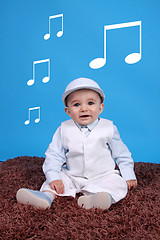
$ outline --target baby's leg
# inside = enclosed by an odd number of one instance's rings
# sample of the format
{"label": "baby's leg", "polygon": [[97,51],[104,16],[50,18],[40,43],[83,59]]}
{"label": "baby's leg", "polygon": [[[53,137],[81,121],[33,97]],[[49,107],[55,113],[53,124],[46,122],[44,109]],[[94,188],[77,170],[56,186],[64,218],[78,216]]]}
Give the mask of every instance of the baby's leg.
{"label": "baby's leg", "polygon": [[70,196],[75,197],[77,191],[76,187],[72,181],[69,176],[68,176],[62,171],[60,174],[61,179],[63,182],[65,189],[65,190],[64,194],[56,194],[58,193],[54,190],[52,190],[48,182],[46,180],[43,184],[40,190],[41,191],[36,191],[28,189],[23,188],[18,190],[16,197],[18,202],[25,204],[29,204],[37,208],[42,208],[47,209],[45,208],[50,208],[53,201],[56,197],[57,196]]}
{"label": "baby's leg", "polygon": [[37,208],[44,208],[42,209],[50,208],[53,201],[55,197],[55,195],[53,193],[49,192],[42,192],[28,189],[24,188],[17,190],[17,192],[16,197],[18,202],[25,204],[29,204]]}
{"label": "baby's leg", "polygon": [[64,185],[64,193],[62,194],[58,194],[55,190],[51,189],[51,188],[48,182],[46,180],[43,184],[40,190],[42,192],[46,192],[46,191],[51,193],[55,195],[53,196],[70,196],[75,197],[76,193],[77,193],[77,189],[71,178],[67,175],[66,174],[65,172],[61,171],[60,174],[61,179]]}
{"label": "baby's leg", "polygon": [[109,173],[98,178],[93,180],[89,180],[85,186],[83,187],[82,192],[86,193],[86,192],[91,194],[88,196],[83,196],[78,199],[78,205],[87,209],[94,207],[103,208],[101,209],[106,209],[110,207],[112,203],[115,203],[122,199],[126,196],[127,192],[127,186],[126,182],[118,173],[118,171],[113,171]]}

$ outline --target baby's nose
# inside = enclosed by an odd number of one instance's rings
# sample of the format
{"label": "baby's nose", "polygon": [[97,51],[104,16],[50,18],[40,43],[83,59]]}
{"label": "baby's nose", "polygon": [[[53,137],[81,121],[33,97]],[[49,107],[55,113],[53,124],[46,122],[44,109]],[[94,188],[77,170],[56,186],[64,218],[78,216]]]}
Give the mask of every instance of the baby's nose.
{"label": "baby's nose", "polygon": [[86,105],[82,105],[81,107],[81,111],[87,111],[87,109],[88,109]]}

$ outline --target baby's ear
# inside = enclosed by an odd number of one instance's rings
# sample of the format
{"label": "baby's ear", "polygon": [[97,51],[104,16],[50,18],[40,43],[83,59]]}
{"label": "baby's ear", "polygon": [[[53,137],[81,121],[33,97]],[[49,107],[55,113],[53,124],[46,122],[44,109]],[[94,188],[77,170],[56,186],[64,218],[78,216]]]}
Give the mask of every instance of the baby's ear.
{"label": "baby's ear", "polygon": [[65,107],[65,112],[68,113],[66,114],[70,116],[69,108],[67,107]]}
{"label": "baby's ear", "polygon": [[100,113],[102,113],[104,108],[104,104],[102,102],[100,105]]}

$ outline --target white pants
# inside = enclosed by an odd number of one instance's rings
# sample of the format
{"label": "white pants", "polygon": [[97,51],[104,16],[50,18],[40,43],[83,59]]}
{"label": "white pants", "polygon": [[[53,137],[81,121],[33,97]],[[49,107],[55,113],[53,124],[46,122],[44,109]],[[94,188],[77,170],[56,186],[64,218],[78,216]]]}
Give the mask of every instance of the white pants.
{"label": "white pants", "polygon": [[57,194],[56,191],[52,190],[49,184],[46,180],[43,184],[40,190],[41,191],[51,191],[57,195],[60,196],[70,196],[75,197],[77,193],[81,192],[85,195],[88,195],[94,193],[101,192],[105,192],[110,193],[114,202],[117,202],[125,197],[127,193],[127,185],[125,180],[119,175],[119,171],[118,170],[114,170],[109,172],[95,178],[89,179],[78,177],[71,176],[66,173],[68,172],[61,171],[60,173],[61,179],[64,185],[65,190],[64,194]]}

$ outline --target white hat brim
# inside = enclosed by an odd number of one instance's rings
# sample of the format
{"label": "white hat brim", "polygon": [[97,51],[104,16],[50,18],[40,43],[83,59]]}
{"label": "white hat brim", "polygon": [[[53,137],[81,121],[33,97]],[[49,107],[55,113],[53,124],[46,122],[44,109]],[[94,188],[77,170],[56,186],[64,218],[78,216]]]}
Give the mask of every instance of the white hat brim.
{"label": "white hat brim", "polygon": [[62,100],[65,105],[65,100],[68,95],[77,90],[85,89],[89,89],[97,92],[98,93],[99,93],[103,100],[104,101],[105,96],[103,91],[101,89],[89,86],[78,86],[70,90],[64,92],[62,96]]}

